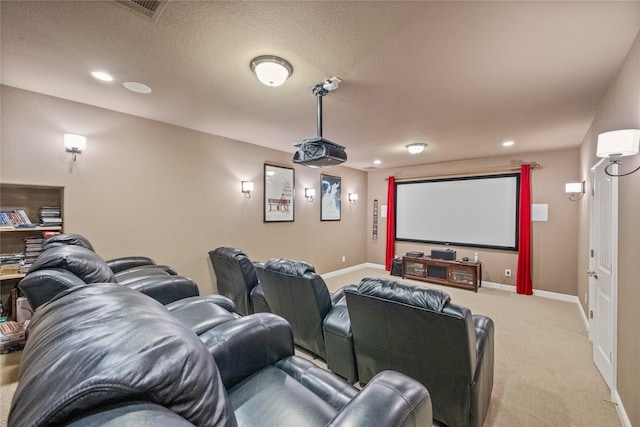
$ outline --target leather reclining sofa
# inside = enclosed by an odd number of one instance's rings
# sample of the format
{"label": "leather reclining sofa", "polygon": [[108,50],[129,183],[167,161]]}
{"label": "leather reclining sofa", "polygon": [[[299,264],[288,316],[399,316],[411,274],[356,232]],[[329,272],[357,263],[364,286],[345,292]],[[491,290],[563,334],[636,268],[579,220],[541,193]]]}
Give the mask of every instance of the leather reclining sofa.
{"label": "leather reclining sofa", "polygon": [[60,234],[45,239],[43,243],[43,252],[32,265],[26,277],[21,280],[18,286],[34,310],[65,289],[87,283],[118,283],[146,294],[165,304],[189,297],[199,296],[198,285],[190,279],[179,275],[170,267],[156,265],[154,261],[146,257],[126,257],[106,262],[95,252],[88,240],[81,236],[73,234]]}
{"label": "leather reclining sofa", "polygon": [[[157,265],[153,259],[143,256],[127,256],[104,261],[113,272],[117,278],[122,277],[125,271],[129,273],[134,271],[138,272],[144,269],[145,274],[151,274],[155,272],[161,274],[163,273],[176,275],[177,273],[172,267],[164,265]],[[62,233],[53,235],[44,239],[42,247],[43,251],[54,247],[67,246],[79,246],[90,250],[96,252],[90,241],[84,236],[78,234],[68,233]]]}
{"label": "leather reclining sofa", "polygon": [[82,236],[73,234],[59,234],[45,240],[43,245],[44,251],[33,264],[27,276],[19,282],[18,287],[26,297],[34,310],[49,301],[65,290],[89,284],[110,282],[138,291],[160,302],[197,335],[224,321],[239,317],[234,303],[226,297],[219,295],[200,296],[197,284],[190,279],[176,274],[170,267],[156,265],[154,261],[146,257],[131,257],[119,258],[109,264],[96,254],[88,240]]}
{"label": "leather reclining sofa", "polygon": [[10,408],[9,427],[54,425],[85,426],[151,425],[161,427],[194,426],[313,426],[386,427],[431,426],[432,414],[429,393],[420,383],[398,372],[385,371],[370,379],[361,391],[335,375],[295,355],[291,329],[284,319],[269,313],[225,318],[198,336],[162,304],[130,288],[113,283],[79,285],[64,291],[36,310],[28,329],[29,336],[23,353],[18,385]]}
{"label": "leather reclining sofa", "polygon": [[362,280],[359,285],[351,285],[344,288],[351,322],[359,379],[364,384],[381,371],[391,369],[401,372],[419,381],[428,389],[432,399],[434,419],[452,427],[465,426],[482,427],[488,411],[493,386],[494,364],[494,324],[490,318],[480,315],[473,315],[468,308],[451,303],[449,295],[443,291],[378,278]]}

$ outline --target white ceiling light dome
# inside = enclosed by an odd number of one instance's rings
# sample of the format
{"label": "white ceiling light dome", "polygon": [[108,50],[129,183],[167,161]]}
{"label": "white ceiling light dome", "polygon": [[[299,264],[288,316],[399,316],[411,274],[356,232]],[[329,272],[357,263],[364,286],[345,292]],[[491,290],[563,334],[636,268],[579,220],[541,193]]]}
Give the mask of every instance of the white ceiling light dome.
{"label": "white ceiling light dome", "polygon": [[282,85],[293,72],[293,68],[289,62],[279,57],[271,55],[264,55],[253,59],[250,64],[251,69],[262,83],[268,86],[275,87]]}
{"label": "white ceiling light dome", "polygon": [[406,145],[406,149],[412,154],[417,154],[422,152],[426,146],[428,144],[422,143],[414,143]]}

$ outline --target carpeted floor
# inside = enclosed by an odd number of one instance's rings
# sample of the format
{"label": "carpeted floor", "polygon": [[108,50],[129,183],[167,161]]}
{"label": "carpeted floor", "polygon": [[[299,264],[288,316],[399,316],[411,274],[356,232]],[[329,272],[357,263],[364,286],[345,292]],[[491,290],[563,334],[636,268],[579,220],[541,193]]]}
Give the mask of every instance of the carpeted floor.
{"label": "carpeted floor", "polygon": [[[453,302],[469,307],[473,313],[487,315],[495,321],[495,366],[493,395],[485,427],[559,426],[568,427],[608,427],[621,425],[614,405],[610,400],[610,392],[592,361],[590,342],[577,306],[573,304],[534,296],[524,296],[501,290],[481,288],[478,293],[415,281],[405,280],[410,283],[444,290],[450,294]],[[11,399],[17,383],[20,352],[0,355],[0,426],[5,426]],[[400,280],[382,269],[368,268],[326,279],[329,290],[334,291],[344,285],[352,283],[357,284],[363,277],[384,277]]]}
{"label": "carpeted floor", "polygon": [[576,304],[534,296],[526,296],[496,289],[482,288],[476,292],[394,277],[382,269],[368,268],[324,280],[332,292],[347,284],[357,284],[363,277],[382,277],[443,290],[451,295],[452,302],[469,307],[474,314],[482,314],[491,317],[495,324],[495,365],[493,394],[485,427],[557,426],[570,427],[612,427],[621,425],[615,406],[610,400],[610,391],[592,361],[591,343]]}

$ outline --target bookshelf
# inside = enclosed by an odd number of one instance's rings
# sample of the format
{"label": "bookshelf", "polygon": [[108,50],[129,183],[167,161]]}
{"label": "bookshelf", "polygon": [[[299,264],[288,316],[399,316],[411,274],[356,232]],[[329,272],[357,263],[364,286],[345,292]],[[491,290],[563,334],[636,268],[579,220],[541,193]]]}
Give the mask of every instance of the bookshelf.
{"label": "bookshelf", "polygon": [[[30,185],[2,183],[0,187],[0,211],[5,212],[23,210],[34,225],[22,228],[10,227],[0,227],[0,254],[4,257],[8,255],[25,254],[27,247],[26,241],[36,241],[44,236],[48,232],[63,232],[63,225],[53,225],[41,226],[41,208],[46,207],[54,207],[59,208],[60,218],[63,218],[64,187],[58,186]],[[19,280],[26,274],[18,271],[14,271],[14,267],[0,266],[0,298],[5,309],[12,307],[11,313],[15,313],[13,297],[16,293],[15,289]]]}

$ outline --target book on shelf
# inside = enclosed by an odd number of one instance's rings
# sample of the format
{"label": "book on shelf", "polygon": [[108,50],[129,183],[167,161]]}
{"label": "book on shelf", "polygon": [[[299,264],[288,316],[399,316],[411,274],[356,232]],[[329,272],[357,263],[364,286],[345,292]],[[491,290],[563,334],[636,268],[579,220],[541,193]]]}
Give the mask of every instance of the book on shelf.
{"label": "book on shelf", "polygon": [[0,255],[0,274],[4,275],[15,274],[20,273],[20,268],[24,263],[24,259],[25,257],[23,253],[19,253],[15,254],[4,254]]}
{"label": "book on shelf", "polygon": [[40,210],[40,224],[43,226],[61,226],[63,222],[61,215],[61,207],[55,206],[43,206]]}
{"label": "book on shelf", "polygon": [[0,226],[4,228],[12,227],[25,226],[32,226],[33,224],[24,209],[15,209],[17,210],[5,211],[0,211]]}
{"label": "book on shelf", "polygon": [[27,237],[23,240],[25,241],[25,246],[24,261],[20,268],[20,273],[26,274],[33,263],[40,255],[43,251],[43,245],[44,237]]}

